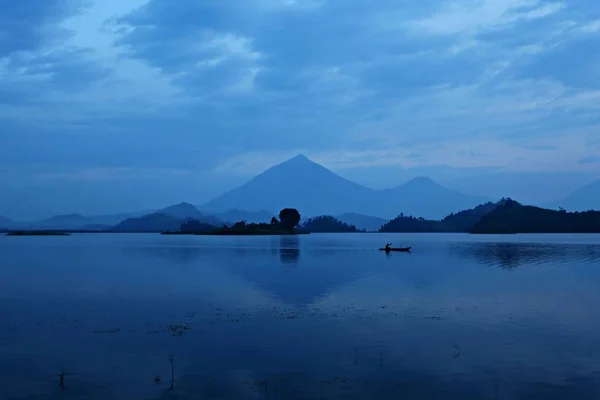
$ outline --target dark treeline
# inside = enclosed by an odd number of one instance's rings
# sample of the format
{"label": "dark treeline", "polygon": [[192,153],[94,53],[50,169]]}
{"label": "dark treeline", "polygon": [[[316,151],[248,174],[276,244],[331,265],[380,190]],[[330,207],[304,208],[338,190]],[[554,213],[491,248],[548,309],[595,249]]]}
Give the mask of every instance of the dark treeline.
{"label": "dark treeline", "polygon": [[307,231],[313,233],[347,233],[364,232],[357,229],[354,225],[350,225],[343,222],[337,219],[332,216],[319,216],[310,219],[303,224],[302,223],[302,228]]}
{"label": "dark treeline", "polygon": [[248,223],[245,221],[239,221],[229,226],[225,225],[221,227],[218,227],[193,219],[188,220],[181,224],[179,231],[168,231],[163,234],[186,234],[209,235],[283,235],[304,233],[308,233],[301,229],[296,228],[301,220],[301,216],[297,209],[289,208],[280,210],[279,219],[272,217],[269,223]]}
{"label": "dark treeline", "polygon": [[470,233],[498,233],[502,234],[519,233],[600,233],[600,211],[568,212],[564,209],[556,210],[545,209],[532,206],[525,206],[511,200],[506,202],[481,218],[481,220],[470,229]]}
{"label": "dark treeline", "polygon": [[401,215],[381,227],[380,232],[447,232],[480,233],[499,233],[503,234],[516,233],[600,233],[600,211],[574,212],[568,212],[562,209],[558,210],[553,210],[523,205],[509,198],[506,198],[497,203],[487,203],[470,210],[466,210],[451,214],[439,221]]}
{"label": "dark treeline", "polygon": [[450,214],[441,220],[429,220],[412,216],[406,216],[402,214],[387,223],[380,228],[380,232],[468,232],[484,216],[507,200],[504,199],[497,203],[490,202],[476,207],[472,209]]}

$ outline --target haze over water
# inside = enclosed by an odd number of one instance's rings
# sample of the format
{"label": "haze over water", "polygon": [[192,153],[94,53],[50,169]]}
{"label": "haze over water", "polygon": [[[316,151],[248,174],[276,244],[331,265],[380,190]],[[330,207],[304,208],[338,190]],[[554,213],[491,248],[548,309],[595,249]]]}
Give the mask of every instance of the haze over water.
{"label": "haze over water", "polygon": [[[590,399],[600,397],[600,322],[597,317],[600,300],[600,235],[523,235],[505,236],[362,234],[289,237],[185,237],[150,235],[98,235],[59,237],[0,237],[0,399],[51,399],[367,399]],[[413,254],[385,254],[376,250],[387,242],[413,246]],[[59,386],[60,371],[64,371],[64,393]]]}

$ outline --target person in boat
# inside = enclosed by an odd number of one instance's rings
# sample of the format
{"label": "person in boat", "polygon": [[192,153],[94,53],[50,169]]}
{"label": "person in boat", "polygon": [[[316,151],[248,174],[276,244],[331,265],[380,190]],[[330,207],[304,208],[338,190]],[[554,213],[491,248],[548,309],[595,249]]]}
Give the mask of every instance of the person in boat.
{"label": "person in boat", "polygon": [[385,251],[387,252],[391,251],[391,243],[387,243],[385,246]]}

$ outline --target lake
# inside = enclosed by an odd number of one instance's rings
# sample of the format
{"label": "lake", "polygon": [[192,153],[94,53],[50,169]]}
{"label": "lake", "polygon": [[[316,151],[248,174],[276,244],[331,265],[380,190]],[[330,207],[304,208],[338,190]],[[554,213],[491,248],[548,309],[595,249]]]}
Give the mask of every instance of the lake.
{"label": "lake", "polygon": [[[474,236],[455,234],[350,234],[291,237],[243,237],[169,236],[142,234],[85,234],[62,237],[0,237],[0,399],[11,399],[461,399],[600,399],[600,235],[540,235]],[[413,248],[413,252],[388,255],[376,250],[387,242]]]}

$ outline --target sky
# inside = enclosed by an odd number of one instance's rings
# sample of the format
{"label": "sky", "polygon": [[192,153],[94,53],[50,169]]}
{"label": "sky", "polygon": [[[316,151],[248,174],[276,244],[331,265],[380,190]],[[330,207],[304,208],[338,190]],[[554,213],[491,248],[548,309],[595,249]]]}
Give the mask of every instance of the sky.
{"label": "sky", "polygon": [[594,0],[547,1],[539,0],[99,0],[0,0],[0,214],[22,218],[69,212],[104,213],[152,208],[183,201],[199,204],[299,152],[348,178],[376,188],[398,185],[415,175],[425,175],[473,194],[492,195],[501,192],[531,201],[560,197],[600,175],[600,2]]}

